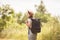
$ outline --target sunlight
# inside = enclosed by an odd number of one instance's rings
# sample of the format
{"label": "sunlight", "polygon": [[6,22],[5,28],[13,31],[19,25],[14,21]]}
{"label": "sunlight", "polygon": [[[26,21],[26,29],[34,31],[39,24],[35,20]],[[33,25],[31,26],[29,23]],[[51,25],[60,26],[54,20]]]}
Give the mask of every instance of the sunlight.
{"label": "sunlight", "polygon": [[[12,5],[11,6],[15,11],[16,12],[22,11],[21,12],[23,13],[27,11],[28,10],[32,10],[34,13],[36,10],[36,9],[34,5],[39,5],[40,1],[41,0],[36,1],[38,0],[0,0],[0,5],[5,4],[3,5],[8,4]],[[59,12],[60,14],[60,6],[58,5],[60,2],[59,0],[58,1],[54,0],[43,0],[44,3],[46,8],[48,11],[49,12],[53,15],[58,16],[56,15],[60,15]]]}

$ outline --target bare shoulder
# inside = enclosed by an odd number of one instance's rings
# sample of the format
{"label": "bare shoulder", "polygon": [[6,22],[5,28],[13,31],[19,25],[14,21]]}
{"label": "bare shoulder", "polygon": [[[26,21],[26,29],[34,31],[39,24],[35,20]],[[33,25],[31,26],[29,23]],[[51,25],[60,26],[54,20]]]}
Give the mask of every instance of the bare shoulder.
{"label": "bare shoulder", "polygon": [[32,22],[31,19],[28,19],[28,22]]}

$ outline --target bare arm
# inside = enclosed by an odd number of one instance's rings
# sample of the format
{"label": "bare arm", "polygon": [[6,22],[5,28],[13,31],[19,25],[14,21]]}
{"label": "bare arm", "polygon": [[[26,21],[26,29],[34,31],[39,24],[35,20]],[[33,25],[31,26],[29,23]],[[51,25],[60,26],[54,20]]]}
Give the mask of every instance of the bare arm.
{"label": "bare arm", "polygon": [[26,21],[26,25],[30,28],[31,28],[31,20],[27,20],[29,21]]}

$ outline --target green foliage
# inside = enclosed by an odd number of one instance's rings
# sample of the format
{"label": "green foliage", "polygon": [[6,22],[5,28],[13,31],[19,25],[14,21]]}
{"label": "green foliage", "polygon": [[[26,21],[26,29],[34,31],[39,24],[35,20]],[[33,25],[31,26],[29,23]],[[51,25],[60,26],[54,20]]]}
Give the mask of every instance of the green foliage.
{"label": "green foliage", "polygon": [[38,12],[43,13],[44,14],[46,10],[45,7],[45,6],[42,0],[41,0],[41,4],[38,6],[37,11]]}
{"label": "green foliage", "polygon": [[[28,19],[27,18],[26,12],[22,18],[22,21],[21,18],[22,14],[21,13],[15,14],[14,10],[8,6],[2,6],[4,7],[0,8],[0,12],[2,12],[2,14],[0,15],[2,15],[0,19],[0,33],[1,31],[0,37],[3,37],[8,39],[21,40],[27,40],[28,38],[28,34],[27,36],[28,32],[27,33],[28,27],[27,29],[26,24],[24,22]],[[60,40],[60,21],[59,23],[58,18],[54,17],[50,17],[52,16],[48,13],[44,13],[44,14],[41,12],[37,12],[39,11],[36,12],[34,17],[37,18],[41,19],[42,27],[41,26],[41,31],[42,32],[38,33],[37,38],[37,40]],[[20,24],[21,22],[22,24]],[[9,11],[9,12],[8,13],[8,11]],[[22,23],[22,22],[23,22],[23,23]]]}
{"label": "green foliage", "polygon": [[45,14],[37,12],[35,15],[35,19],[36,18],[42,19],[40,20],[45,23],[49,21],[48,20],[51,18],[50,14]]}
{"label": "green foliage", "polygon": [[37,40],[60,40],[60,35],[59,37],[60,33],[60,29],[59,31],[60,28],[59,25],[60,27],[60,24],[58,20],[59,19],[55,17],[51,17],[50,13],[45,13],[44,8],[45,10],[45,6],[41,5],[44,3],[42,1],[40,6],[39,4],[36,14],[35,12],[35,18],[37,18],[41,19],[42,26],[41,33],[38,34]]}
{"label": "green foliage", "polygon": [[0,22],[0,33],[3,29],[4,31],[4,29],[7,25],[7,21],[8,23],[11,19],[11,15],[13,17],[14,12],[13,9],[10,8],[9,5],[6,5],[0,8],[1,9],[0,12],[2,16],[1,15]]}
{"label": "green foliage", "polygon": [[25,13],[22,19],[22,21],[24,24],[27,19],[28,18],[26,13]]}
{"label": "green foliage", "polygon": [[0,19],[0,33],[4,28],[5,25],[6,27],[6,22],[5,21]]}
{"label": "green foliage", "polygon": [[37,18],[41,19],[41,21],[45,23],[48,22],[49,18],[51,18],[51,15],[48,13],[46,13],[46,9],[42,0],[41,0],[41,4],[38,6],[37,7],[37,12],[35,14],[35,18]]}
{"label": "green foliage", "polygon": [[21,19],[22,13],[17,13],[19,14],[16,14],[17,19],[17,23],[20,24],[22,23]]}
{"label": "green foliage", "polygon": [[22,13],[17,13],[19,14],[16,14],[19,19],[22,15]]}

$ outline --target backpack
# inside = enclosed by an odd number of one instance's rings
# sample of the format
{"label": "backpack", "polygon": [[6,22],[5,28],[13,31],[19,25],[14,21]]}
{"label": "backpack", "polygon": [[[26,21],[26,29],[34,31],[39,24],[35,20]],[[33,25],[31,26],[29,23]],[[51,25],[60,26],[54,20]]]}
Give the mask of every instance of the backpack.
{"label": "backpack", "polygon": [[32,21],[32,28],[31,29],[32,33],[37,33],[41,32],[41,24],[40,19],[31,19]]}

